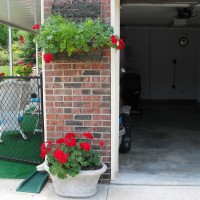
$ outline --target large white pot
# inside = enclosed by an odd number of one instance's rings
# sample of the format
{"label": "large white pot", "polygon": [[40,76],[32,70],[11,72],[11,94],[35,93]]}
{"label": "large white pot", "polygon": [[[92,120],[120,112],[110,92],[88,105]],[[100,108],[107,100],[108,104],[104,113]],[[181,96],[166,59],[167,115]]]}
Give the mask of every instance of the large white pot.
{"label": "large white pot", "polygon": [[91,197],[95,195],[97,191],[97,186],[100,175],[106,171],[107,167],[103,162],[102,164],[102,168],[98,170],[82,170],[78,175],[74,177],[68,176],[67,179],[60,179],[56,176],[52,175],[49,171],[49,168],[46,164],[44,167],[45,170],[49,173],[54,185],[56,194],[63,197],[82,198],[86,198]]}

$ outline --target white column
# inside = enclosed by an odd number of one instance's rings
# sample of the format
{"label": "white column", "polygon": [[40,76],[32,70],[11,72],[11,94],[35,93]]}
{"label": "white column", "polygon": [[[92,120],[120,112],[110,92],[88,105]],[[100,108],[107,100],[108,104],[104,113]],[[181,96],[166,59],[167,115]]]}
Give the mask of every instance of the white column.
{"label": "white column", "polygon": [[[13,74],[13,61],[12,46],[12,27],[10,26],[8,26],[9,36],[9,45],[8,43],[9,47],[9,58],[10,72],[10,76],[14,75]],[[11,18],[10,4],[10,0],[7,0],[7,5],[8,17],[9,23]]]}
{"label": "white column", "polygon": [[[36,0],[34,0],[34,23],[37,24],[38,23],[37,20],[37,13]],[[36,75],[38,75],[38,45],[37,42],[35,47],[36,49]],[[41,7],[42,9],[42,6]]]}
{"label": "white column", "polygon": [[39,66],[38,61],[38,46],[37,42],[35,46],[36,50],[36,74],[37,76],[39,72],[38,67]]}
{"label": "white column", "polygon": [[12,45],[12,27],[10,26],[8,27],[9,33],[9,58],[10,72],[10,76],[14,75],[13,74],[13,60]]}
{"label": "white column", "polygon": [[[114,180],[117,172],[118,172],[119,168],[119,140],[119,73],[119,51],[117,51],[113,49],[111,49],[111,180]],[[113,26],[114,30],[114,34],[119,35],[120,33],[120,0],[111,0],[111,25]]]}
{"label": "white column", "polygon": [[[42,85],[43,89],[43,110],[44,108],[43,112],[44,116],[43,115],[44,119],[44,141],[47,141],[47,136],[46,129],[47,131],[46,127],[47,129],[46,116],[46,95],[45,80],[45,64],[43,58],[42,61],[42,71],[43,87]],[[41,24],[45,23],[44,22],[44,0],[41,0]]]}

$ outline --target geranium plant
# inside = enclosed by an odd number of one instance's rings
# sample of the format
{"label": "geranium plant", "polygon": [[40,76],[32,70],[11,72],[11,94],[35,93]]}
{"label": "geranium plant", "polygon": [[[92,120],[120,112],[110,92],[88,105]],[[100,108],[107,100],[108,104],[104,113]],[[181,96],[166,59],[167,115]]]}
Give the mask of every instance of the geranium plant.
{"label": "geranium plant", "polygon": [[[90,133],[86,133],[86,132],[82,134],[83,139],[78,139],[80,140],[75,139],[75,134],[73,133],[68,133],[62,138],[56,140],[56,144],[53,145],[52,142],[47,142],[42,144],[40,149],[41,151],[41,157],[44,158],[46,157],[48,164],[50,173],[53,175],[57,175],[59,179],[65,179],[68,175],[73,177],[79,174],[81,170],[87,170],[100,169],[101,167],[101,156],[100,152],[93,149],[92,146],[93,135]],[[100,141],[98,145],[102,146],[104,145],[104,141]]]}
{"label": "geranium plant", "polygon": [[[100,19],[94,20],[90,18],[85,19],[83,22],[74,22],[70,20],[66,19],[59,15],[50,15],[45,21],[41,28],[35,25],[34,24],[33,29],[38,31],[38,35],[37,33],[34,41],[38,43],[39,47],[45,51],[48,55],[47,62],[52,62],[50,61],[54,58],[49,55],[61,52],[66,52],[67,55],[70,56],[74,53],[81,52],[79,51],[89,52],[89,51],[101,48],[106,45],[119,50],[123,49],[125,45],[124,41],[117,36],[113,34],[113,27],[107,24],[102,23]],[[45,54],[44,59],[45,61]]]}
{"label": "geranium plant", "polygon": [[32,74],[33,70],[33,65],[34,64],[30,63],[25,64],[24,62],[20,62],[18,66],[15,67],[15,71],[17,75],[22,76],[30,76]]}

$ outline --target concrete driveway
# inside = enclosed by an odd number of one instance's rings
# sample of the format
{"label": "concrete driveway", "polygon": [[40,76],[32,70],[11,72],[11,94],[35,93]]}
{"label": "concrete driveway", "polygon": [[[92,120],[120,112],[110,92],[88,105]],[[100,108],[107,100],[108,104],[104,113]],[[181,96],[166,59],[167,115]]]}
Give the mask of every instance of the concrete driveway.
{"label": "concrete driveway", "polygon": [[[159,186],[137,185],[104,185],[100,184],[102,185],[98,185],[98,190],[97,194],[93,197],[85,200],[200,200],[200,186]],[[73,199],[60,197],[55,194],[53,184],[48,182],[40,194],[27,193],[17,192],[15,191],[18,186],[22,180],[6,179],[0,179],[0,195],[1,193],[0,199],[3,200],[58,200],[62,200],[64,199],[69,200]]]}

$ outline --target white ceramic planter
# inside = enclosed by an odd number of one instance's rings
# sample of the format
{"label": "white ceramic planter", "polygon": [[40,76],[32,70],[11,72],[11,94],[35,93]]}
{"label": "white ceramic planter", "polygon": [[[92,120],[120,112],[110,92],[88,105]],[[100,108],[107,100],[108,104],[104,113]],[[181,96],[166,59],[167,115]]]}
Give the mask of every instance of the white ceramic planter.
{"label": "white ceramic planter", "polygon": [[56,194],[63,197],[82,198],[86,198],[91,197],[95,195],[97,191],[97,186],[100,175],[106,171],[107,167],[103,162],[102,164],[102,168],[98,170],[82,170],[78,175],[74,177],[68,176],[67,179],[60,179],[56,176],[52,175],[49,171],[49,168],[46,164],[44,167],[45,170],[49,173],[54,185]]}

